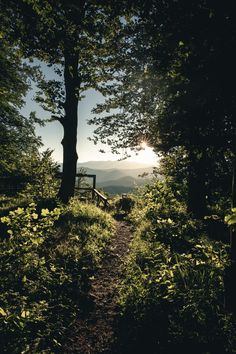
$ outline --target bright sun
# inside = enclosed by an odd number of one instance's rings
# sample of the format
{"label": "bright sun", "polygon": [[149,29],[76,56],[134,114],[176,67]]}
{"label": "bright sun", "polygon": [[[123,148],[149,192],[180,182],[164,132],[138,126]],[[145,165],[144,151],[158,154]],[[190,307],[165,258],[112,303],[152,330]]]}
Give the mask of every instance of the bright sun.
{"label": "bright sun", "polygon": [[141,148],[145,149],[149,146],[148,145],[146,141],[142,141],[140,145],[141,147]]}
{"label": "bright sun", "polygon": [[147,145],[149,144],[145,141],[143,141],[140,143],[140,147],[143,149],[136,155],[134,154],[131,158],[133,161],[143,163],[156,165],[157,163],[157,157],[152,148]]}

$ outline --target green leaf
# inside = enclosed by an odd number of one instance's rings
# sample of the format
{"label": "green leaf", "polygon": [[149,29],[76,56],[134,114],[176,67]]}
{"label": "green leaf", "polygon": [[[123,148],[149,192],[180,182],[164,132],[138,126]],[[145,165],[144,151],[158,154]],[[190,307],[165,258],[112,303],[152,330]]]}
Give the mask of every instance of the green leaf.
{"label": "green leaf", "polygon": [[225,216],[225,219],[224,219],[227,224],[230,225],[236,224],[236,214],[232,214],[234,215],[229,215]]}
{"label": "green leaf", "polygon": [[30,312],[29,311],[23,310],[21,313],[21,317],[24,318],[30,317],[29,316]]}
{"label": "green leaf", "polygon": [[0,307],[0,315],[5,317],[6,315],[7,317],[7,314],[4,310],[4,309]]}

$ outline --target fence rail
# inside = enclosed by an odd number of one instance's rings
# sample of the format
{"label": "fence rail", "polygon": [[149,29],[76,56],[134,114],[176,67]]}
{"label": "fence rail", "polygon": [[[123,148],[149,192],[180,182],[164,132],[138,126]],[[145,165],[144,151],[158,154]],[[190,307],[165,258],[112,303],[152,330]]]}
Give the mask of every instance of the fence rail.
{"label": "fence rail", "polygon": [[105,209],[107,207],[108,203],[108,199],[98,191],[95,188],[94,191],[96,196],[95,199],[97,196],[97,203],[96,203],[98,207],[100,204],[100,202],[102,202]]}
{"label": "fence rail", "polygon": [[[90,187],[86,186],[82,186],[82,188],[79,184],[79,180],[78,183],[75,189],[80,192],[83,192],[83,190],[86,194],[88,191],[91,196],[91,200],[98,206],[102,205],[105,208],[107,208],[108,204],[108,198],[96,189],[96,175],[94,174],[87,174],[77,173],[76,176],[76,178],[91,178],[92,180],[92,186]],[[89,199],[86,195],[86,197],[81,196],[82,201],[83,200],[87,200]],[[60,178],[62,176],[61,172],[60,174]]]}

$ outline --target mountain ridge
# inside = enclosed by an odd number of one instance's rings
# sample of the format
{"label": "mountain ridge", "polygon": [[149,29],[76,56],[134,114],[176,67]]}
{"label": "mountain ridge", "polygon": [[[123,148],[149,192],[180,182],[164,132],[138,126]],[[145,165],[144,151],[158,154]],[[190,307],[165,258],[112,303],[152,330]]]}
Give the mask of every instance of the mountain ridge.
{"label": "mountain ridge", "polygon": [[109,181],[113,181],[127,176],[137,179],[141,175],[145,173],[150,174],[152,173],[152,168],[148,167],[150,168],[130,169],[119,169],[95,170],[97,169],[84,168],[86,174],[95,174],[97,183]]}
{"label": "mountain ridge", "polygon": [[78,162],[77,164],[77,168],[85,167],[86,168],[97,169],[101,170],[110,169],[135,169],[142,168],[155,167],[152,165],[154,164],[131,161],[124,160],[120,161],[116,161],[110,160],[112,161],[106,160],[108,161],[96,161]]}
{"label": "mountain ridge", "polygon": [[[131,192],[138,186],[144,185],[150,181],[152,177],[153,167],[155,167],[150,164],[142,163],[137,163],[133,161],[90,161],[84,162],[77,163],[77,172],[81,172],[87,174],[96,175],[96,184],[97,188],[102,188],[106,192],[112,195],[126,193]],[[88,178],[84,180],[91,185],[92,181]],[[139,177],[143,175],[145,177]]]}

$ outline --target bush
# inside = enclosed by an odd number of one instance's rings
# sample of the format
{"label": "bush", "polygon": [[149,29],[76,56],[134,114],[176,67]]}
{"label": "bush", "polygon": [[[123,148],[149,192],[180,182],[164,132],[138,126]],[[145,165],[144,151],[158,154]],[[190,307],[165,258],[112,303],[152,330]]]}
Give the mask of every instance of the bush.
{"label": "bush", "polygon": [[114,227],[111,217],[93,206],[79,204],[77,200],[73,200],[66,208],[39,209],[34,203],[25,208],[18,208],[1,218],[0,230],[1,234],[0,261],[0,266],[2,270],[0,280],[1,293],[0,298],[0,317],[1,351],[8,353],[28,352],[32,353],[45,352],[59,352],[67,332],[71,325],[78,315],[82,293],[89,278],[100,265]]}
{"label": "bush", "polygon": [[[126,261],[124,269],[124,279],[120,292],[119,303],[122,309],[125,332],[130,332],[136,351],[141,352],[145,350],[150,353],[197,353],[231,353],[235,350],[235,328],[231,315],[226,313],[224,309],[224,290],[223,277],[225,268],[228,263],[227,247],[220,242],[212,241],[203,233],[203,225],[189,216],[186,212],[186,206],[175,198],[170,189],[161,182],[157,182],[154,186],[148,186],[143,197],[143,207],[133,210],[130,217],[137,226],[136,235],[130,247],[131,251]],[[142,343],[138,339],[142,337]],[[130,347],[130,351],[135,349]]]}
{"label": "bush", "polygon": [[27,179],[28,177],[28,182],[23,189],[19,194],[20,197],[27,198],[34,201],[38,202],[42,199],[49,198],[55,198],[57,194],[59,186],[59,179],[55,177],[59,170],[58,164],[53,161],[51,156],[53,151],[47,150],[41,153],[37,153],[34,155],[26,156],[21,162],[21,172],[23,176]]}
{"label": "bush", "polygon": [[106,213],[92,204],[87,204],[79,203],[78,199],[74,198],[70,202],[61,215],[59,222],[61,227],[68,236],[66,242],[70,242],[76,239],[81,251],[81,260],[83,271],[84,273],[93,271],[100,266],[103,257],[107,251],[108,246],[110,242],[110,238],[114,230],[114,219],[107,213]]}
{"label": "bush", "polygon": [[[29,330],[33,338],[35,329],[40,333],[40,326],[45,319],[45,315],[48,305],[48,299],[50,291],[47,287],[50,283],[52,279],[51,271],[49,266],[50,262],[46,262],[45,256],[42,251],[43,245],[48,237],[52,234],[54,222],[59,218],[60,209],[55,209],[50,212],[46,209],[42,209],[40,215],[36,211],[36,204],[31,204],[26,209],[22,208],[18,208],[14,211],[10,211],[9,215],[1,218],[1,259],[1,293],[0,297],[1,307],[1,333],[3,346],[2,350],[8,352],[19,352],[19,348],[24,348],[27,344],[27,339]],[[14,336],[14,343],[12,340]]]}
{"label": "bush", "polygon": [[115,200],[115,207],[117,212],[130,213],[134,206],[136,201],[134,197],[135,196],[123,194],[122,196]]}

